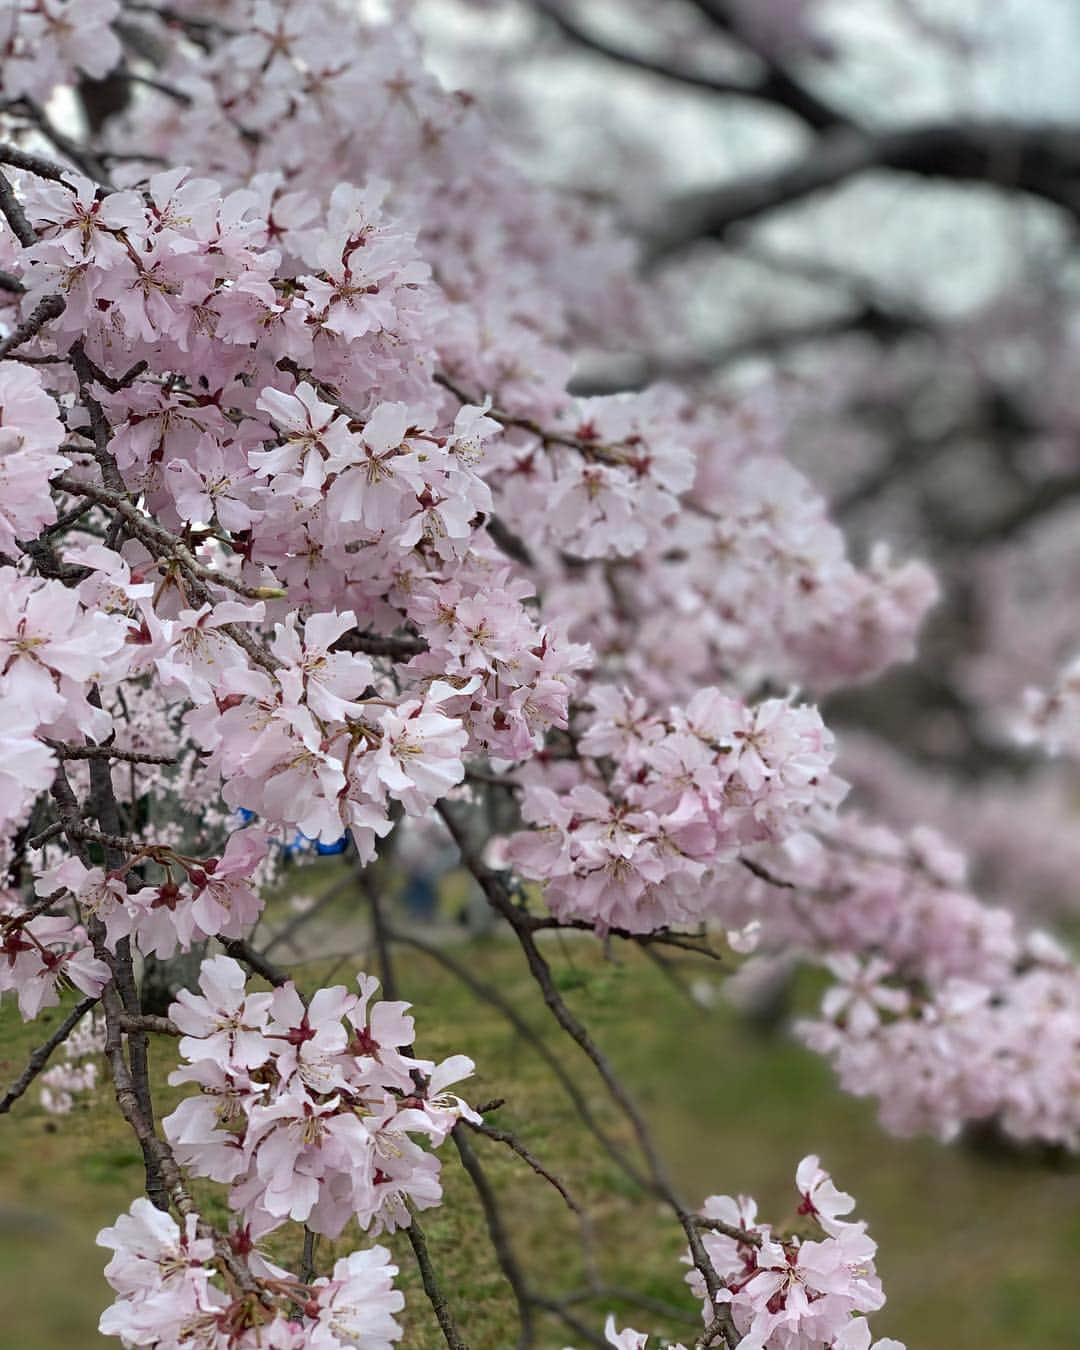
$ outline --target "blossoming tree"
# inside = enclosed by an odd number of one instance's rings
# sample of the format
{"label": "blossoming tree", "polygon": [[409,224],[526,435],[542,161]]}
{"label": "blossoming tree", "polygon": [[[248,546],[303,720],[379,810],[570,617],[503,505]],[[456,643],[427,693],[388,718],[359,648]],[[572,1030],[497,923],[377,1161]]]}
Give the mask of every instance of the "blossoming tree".
{"label": "blossoming tree", "polygon": [[[31,1020],[73,986],[81,995],[0,1103],[5,1113],[93,1009],[118,1108],[143,1150],[146,1193],[100,1237],[115,1298],[100,1327],[130,1346],[380,1348],[399,1339],[397,1270],[374,1238],[404,1228],[447,1345],[469,1344],[469,1314],[440,1283],[419,1215],[441,1201],[440,1151],[450,1138],[486,1204],[492,1199],[470,1140],[488,1133],[533,1158],[463,1097],[470,1061],[422,1059],[424,1027],[370,978],[302,994],[252,940],[276,843],[299,832],[328,844],[347,834],[359,865],[372,864],[407,817],[441,820],[560,1025],[626,1117],[638,1156],[615,1156],[681,1227],[701,1322],[694,1347],[867,1350],[882,1295],[870,1235],[813,1156],[797,1164],[798,1225],[790,1231],[759,1220],[753,1200],[711,1196],[699,1209],[675,1193],[641,1112],[553,980],[538,934],[556,928],[703,951],[789,950],[832,973],[820,1018],[803,1031],[851,1090],[879,1098],[887,1127],[950,1134],[988,1117],[1019,1138],[1077,1144],[1077,975],[1064,950],[973,895],[956,852],[928,830],[899,831],[843,812],[832,738],[814,704],[785,689],[832,690],[909,657],[936,584],[921,563],[854,565],[818,491],[771,443],[671,387],[583,398],[567,393],[574,344],[634,315],[634,251],[602,215],[532,188],[503,157],[481,112],[428,77],[403,9],[330,0],[11,0],[1,8],[0,279],[0,817],[7,882],[0,919],[0,987]],[[147,961],[204,951],[197,982],[158,1016],[139,997]],[[147,1064],[155,1037],[178,1039],[180,1106],[160,1120]],[[537,1298],[509,1243],[497,1251],[531,1345]],[[303,1235],[303,1268],[281,1269],[262,1241],[287,1224]],[[222,1188],[232,1221],[212,1225],[192,1200],[190,1179]],[[574,1338],[632,1348],[643,1336],[566,1317]],[[314,1238],[345,1234],[356,1249],[320,1272]],[[55,107],[76,86],[87,104],[84,136]],[[491,803],[514,824],[493,839]]]}

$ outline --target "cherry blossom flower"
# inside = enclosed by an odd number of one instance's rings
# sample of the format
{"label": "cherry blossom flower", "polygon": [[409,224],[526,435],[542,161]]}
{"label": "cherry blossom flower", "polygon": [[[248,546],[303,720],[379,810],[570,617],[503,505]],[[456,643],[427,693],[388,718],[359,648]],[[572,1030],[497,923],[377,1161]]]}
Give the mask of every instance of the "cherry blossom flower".
{"label": "cherry blossom flower", "polygon": [[71,464],[70,459],[57,453],[63,437],[63,427],[57,415],[56,404],[43,387],[40,377],[34,369],[4,360],[0,365],[0,550],[10,556],[17,549],[17,540],[33,537],[57,519],[56,505],[49,491],[49,480]]}
{"label": "cherry blossom flower", "polygon": [[127,1215],[121,1215],[114,1226],[102,1229],[97,1238],[98,1245],[112,1249],[114,1253],[106,1269],[106,1278],[118,1293],[128,1296],[149,1291],[172,1280],[181,1279],[188,1268],[202,1266],[213,1254],[213,1242],[197,1236],[197,1215],[187,1215],[182,1229],[170,1215],[156,1208],[147,1198],[134,1200]]}
{"label": "cherry blossom flower", "polygon": [[316,1279],[313,1289],[318,1309],[316,1324],[307,1343],[314,1350],[332,1350],[341,1345],[360,1347],[364,1350],[387,1350],[403,1333],[393,1315],[404,1307],[404,1297],[392,1285],[398,1269],[391,1263],[387,1249],[376,1246],[335,1261],[332,1277]]}
{"label": "cherry blossom flower", "polygon": [[13,989],[17,996],[20,1013],[24,1020],[33,1020],[43,1008],[56,1006],[60,1001],[60,992],[66,983],[75,986],[86,994],[97,998],[112,977],[109,966],[95,955],[84,928],[66,916],[41,914],[17,925],[9,924],[0,937],[0,993]]}
{"label": "cherry blossom flower", "polygon": [[884,978],[892,974],[888,962],[873,957],[864,963],[851,953],[841,953],[827,958],[826,964],[831,974],[840,982],[827,991],[822,1001],[823,1016],[835,1021],[842,1017],[848,1030],[857,1036],[870,1034],[880,1025],[882,1013],[899,1014],[907,1010],[909,999],[906,991],[885,985]]}
{"label": "cherry blossom flower", "polygon": [[217,956],[202,962],[199,981],[201,996],[181,988],[170,1014],[183,1035],[180,1045],[180,1053],[190,1058],[206,1057],[242,1069],[256,1068],[270,1058],[271,1049],[264,1036],[272,994],[246,994],[244,972],[236,961],[226,956]]}

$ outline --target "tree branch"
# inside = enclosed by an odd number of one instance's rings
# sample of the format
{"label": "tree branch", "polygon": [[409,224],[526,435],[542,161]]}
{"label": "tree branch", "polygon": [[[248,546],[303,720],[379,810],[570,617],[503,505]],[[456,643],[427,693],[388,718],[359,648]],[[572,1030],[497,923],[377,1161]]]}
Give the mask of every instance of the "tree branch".
{"label": "tree branch", "polygon": [[851,124],[851,119],[831,106],[799,80],[761,44],[754,42],[751,36],[730,11],[724,0],[690,0],[699,11],[726,35],[754,56],[763,68],[763,76],[757,85],[758,97],[783,107],[797,116],[816,132]]}
{"label": "tree branch", "polygon": [[124,749],[107,745],[77,745],[56,741],[43,737],[44,742],[63,760],[86,760],[97,759],[114,760],[137,764],[146,764],[167,766],[174,765],[178,762],[175,756]]}
{"label": "tree branch", "polygon": [[0,1100],[0,1115],[9,1112],[16,1101],[25,1093],[42,1070],[55,1050],[68,1039],[77,1024],[100,1001],[98,997],[87,997],[77,1004],[49,1038],[33,1051],[23,1072],[9,1087]]}
{"label": "tree branch", "polygon": [[417,636],[387,636],[352,631],[344,634],[332,644],[331,651],[355,652],[369,655],[389,657],[396,661],[405,661],[414,656],[429,651],[427,640]]}
{"label": "tree branch", "polygon": [[733,226],[765,214],[874,169],[902,171],[926,177],[987,184],[1028,193],[1058,205],[1080,220],[1080,130],[1062,125],[971,121],[933,124],[873,132],[841,131],[822,138],[804,155],[777,170],[743,178],[708,191],[688,193],[670,203],[664,224],[653,235],[651,257],[659,260],[702,239],[722,239]]}
{"label": "tree branch", "polygon": [[219,936],[217,940],[229,956],[246,965],[253,972],[259,975],[274,987],[280,987],[288,982],[288,978],[282,970],[269,961],[245,939],[232,939]]}
{"label": "tree branch", "polygon": [[[626,48],[609,41],[579,22],[559,0],[532,0],[534,8],[567,38],[588,51],[614,63],[712,94],[770,102],[776,98],[767,76],[756,83],[752,83],[710,75]],[[804,120],[809,120],[804,109],[791,108]],[[821,125],[834,125],[837,119],[831,116]],[[817,118],[810,124],[817,125]]]}
{"label": "tree branch", "polygon": [[446,1295],[442,1288],[430,1256],[425,1236],[412,1203],[407,1200],[412,1220],[405,1230],[416,1257],[424,1289],[443,1334],[449,1350],[468,1350],[467,1345],[459,1333]]}
{"label": "tree branch", "polygon": [[534,1343],[533,1299],[523,1272],[515,1254],[500,1210],[496,1194],[463,1128],[463,1124],[460,1120],[451,1133],[463,1167],[472,1182],[480,1201],[489,1235],[499,1266],[512,1290],[517,1305],[520,1327],[517,1343],[519,1350],[528,1350]]}
{"label": "tree branch", "polygon": [[[4,216],[13,232],[23,247],[32,247],[37,241],[37,235],[16,195],[9,179],[0,172],[0,211]],[[0,145],[0,152],[5,148]]]}
{"label": "tree branch", "polygon": [[[472,873],[492,905],[509,922],[522,949],[530,972],[540,989],[545,1002],[556,1021],[590,1060],[611,1096],[628,1120],[649,1170],[654,1193],[667,1204],[678,1219],[687,1237],[693,1264],[702,1276],[712,1304],[723,1286],[702,1243],[695,1219],[675,1193],[640,1110],[585,1027],[570,1009],[556,987],[549,965],[538,948],[527,915],[513,903],[500,877],[486,866],[452,808],[444,801],[436,808],[458,846],[463,863]],[[740,1340],[727,1304],[718,1306],[716,1321],[728,1346],[736,1346]]]}
{"label": "tree branch", "polygon": [[51,294],[41,299],[27,318],[20,322],[8,337],[0,341],[0,360],[15,349],[37,336],[45,325],[62,314],[67,304],[59,294]]}

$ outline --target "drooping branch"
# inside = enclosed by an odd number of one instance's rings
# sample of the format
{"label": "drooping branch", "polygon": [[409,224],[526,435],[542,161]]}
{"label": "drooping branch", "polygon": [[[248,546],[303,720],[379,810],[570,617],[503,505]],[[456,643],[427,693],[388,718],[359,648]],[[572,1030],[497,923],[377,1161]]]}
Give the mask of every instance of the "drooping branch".
{"label": "drooping branch", "polygon": [[99,1002],[98,997],[88,997],[80,1001],[63,1020],[49,1038],[33,1051],[23,1072],[8,1088],[0,1100],[0,1115],[9,1112],[14,1104],[28,1089],[44,1068],[54,1051],[68,1039],[76,1026]]}
{"label": "drooping branch", "polygon": [[391,949],[390,933],[386,921],[383,900],[377,881],[358,857],[354,862],[354,870],[359,885],[368,900],[372,921],[372,932],[384,997],[396,1001],[400,995]]}
{"label": "drooping branch", "polygon": [[581,1218],[584,1214],[582,1207],[570,1194],[562,1182],[543,1166],[527,1148],[510,1132],[494,1128],[483,1122],[468,1122],[469,1128],[496,1142],[503,1143],[525,1162],[534,1172],[548,1182],[561,1196],[569,1209]]}
{"label": "drooping branch", "polygon": [[415,1254],[424,1290],[434,1312],[449,1350],[468,1350],[467,1344],[461,1337],[446,1294],[440,1282],[430,1255],[425,1234],[412,1204],[408,1201],[411,1220],[405,1231]]}
{"label": "drooping branch", "polygon": [[496,1009],[545,1062],[565,1092],[586,1127],[625,1174],[644,1190],[649,1190],[649,1181],[597,1122],[582,1092],[564,1066],[544,1040],[524,1019],[515,1007],[493,986],[480,981],[467,966],[439,947],[413,935],[391,930],[390,936],[393,941],[410,945],[425,953],[449,971],[477,996]]}
{"label": "drooping branch", "polygon": [[[489,902],[508,922],[523,951],[530,972],[556,1022],[590,1060],[609,1093],[627,1119],[647,1165],[654,1193],[672,1210],[686,1234],[693,1264],[701,1275],[712,1304],[723,1287],[705,1249],[694,1216],[678,1198],[640,1110],[585,1027],[562,998],[548,964],[537,945],[525,912],[514,904],[501,877],[487,867],[454,810],[445,801],[436,808],[458,846],[462,861],[477,881]],[[715,1329],[728,1346],[738,1346],[740,1339],[727,1304],[719,1304]],[[700,1342],[703,1347],[712,1341]]]}
{"label": "drooping branch", "polygon": [[532,1294],[515,1252],[494,1190],[465,1132],[461,1121],[452,1130],[452,1136],[463,1167],[473,1184],[480,1202],[489,1236],[498,1264],[511,1288],[517,1305],[519,1319],[518,1350],[526,1350],[534,1344],[535,1337]]}

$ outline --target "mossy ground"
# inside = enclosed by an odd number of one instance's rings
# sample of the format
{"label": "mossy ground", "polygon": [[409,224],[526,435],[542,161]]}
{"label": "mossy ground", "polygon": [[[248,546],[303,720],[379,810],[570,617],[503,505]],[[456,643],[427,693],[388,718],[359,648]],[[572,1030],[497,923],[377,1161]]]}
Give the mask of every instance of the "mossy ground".
{"label": "mossy ground", "polygon": [[[806,1152],[819,1152],[844,1188],[853,1192],[881,1247],[879,1264],[890,1302],[874,1326],[920,1350],[1073,1350],[1080,1345],[1080,1173],[1055,1161],[888,1139],[877,1130],[870,1105],[841,1095],[824,1065],[783,1036],[755,1037],[721,1001],[710,1012],[693,1005],[657,967],[631,951],[606,964],[595,942],[552,943],[546,947],[569,1003],[584,1017],[642,1103],[679,1186],[689,1198],[734,1188],[756,1194],[764,1214],[781,1221],[790,1214],[793,1166]],[[141,1158],[102,1085],[60,1121],[46,1116],[32,1091],[0,1125],[0,1346],[5,1350],[78,1350],[99,1343],[95,1319],[109,1297],[100,1275],[106,1254],[92,1244],[94,1233],[126,1207],[141,1187]],[[475,1102],[506,1098],[491,1122],[511,1129],[592,1208],[605,1280],[695,1312],[683,1289],[679,1232],[653,1201],[640,1195],[585,1131],[547,1068],[503,1019],[422,954],[402,947],[397,958],[402,994],[417,1003],[419,1052],[430,1058],[464,1050],[479,1066],[468,1093]],[[443,1151],[447,1204],[423,1217],[430,1248],[473,1350],[508,1350],[516,1341],[513,1301],[491,1254],[475,1194],[449,1142]],[[519,1255],[538,1285],[558,1296],[583,1288],[575,1222],[552,1189],[497,1144],[477,1138],[474,1145],[498,1189]],[[457,942],[452,950],[476,976],[497,985],[573,1070],[591,1108],[612,1132],[627,1137],[599,1082],[573,1046],[555,1030],[515,951],[502,939]],[[419,1287],[410,1250],[400,1236],[393,1241],[409,1306],[406,1347],[433,1350],[442,1344]],[[48,1027],[45,1018],[25,1029],[7,1000],[0,1018],[0,1082],[13,1077]],[[643,1329],[677,1336],[678,1323],[607,1299],[574,1305],[574,1313],[599,1331],[609,1306]],[[539,1345],[556,1350],[575,1336],[546,1314],[538,1323]],[[177,1094],[163,1084],[173,1046],[156,1045],[155,1074],[165,1109]],[[297,971],[304,983],[323,977],[326,961]],[[209,1218],[220,1213],[220,1200],[198,1191]],[[333,978],[344,982],[363,959],[348,960]],[[710,977],[707,964],[689,957],[694,976]],[[333,1251],[325,1243],[318,1257],[324,1270]],[[359,1244],[345,1234],[337,1249]]]}

